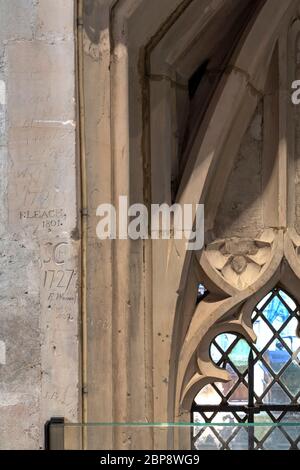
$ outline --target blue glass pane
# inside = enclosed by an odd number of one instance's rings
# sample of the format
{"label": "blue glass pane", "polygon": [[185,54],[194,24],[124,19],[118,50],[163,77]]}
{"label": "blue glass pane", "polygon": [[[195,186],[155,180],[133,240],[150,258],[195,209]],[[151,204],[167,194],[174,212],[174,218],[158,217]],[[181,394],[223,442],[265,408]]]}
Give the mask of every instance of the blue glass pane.
{"label": "blue glass pane", "polygon": [[292,300],[290,296],[289,296],[284,292],[280,290],[279,293],[280,297],[282,298],[292,311],[296,310],[297,307],[294,301]]}
{"label": "blue glass pane", "polygon": [[276,330],[279,330],[282,325],[288,318],[290,314],[288,309],[287,308],[280,299],[279,297],[275,296],[268,304],[263,310],[263,314]]}
{"label": "blue glass pane", "polygon": [[221,348],[224,352],[226,351],[236,338],[236,335],[227,333],[224,333],[220,335],[215,339],[216,342]]}
{"label": "blue glass pane", "polygon": [[282,344],[279,340],[275,339],[264,354],[263,357],[265,361],[275,373],[278,373],[284,366],[289,359],[290,356],[287,351],[283,348]]}

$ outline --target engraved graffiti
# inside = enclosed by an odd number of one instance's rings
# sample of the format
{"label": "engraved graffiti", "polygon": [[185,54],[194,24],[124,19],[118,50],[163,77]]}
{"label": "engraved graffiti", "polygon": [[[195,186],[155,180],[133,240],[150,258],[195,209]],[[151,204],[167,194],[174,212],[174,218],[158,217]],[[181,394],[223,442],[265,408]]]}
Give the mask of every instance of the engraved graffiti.
{"label": "engraved graffiti", "polygon": [[42,260],[44,268],[43,272],[42,285],[48,302],[50,303],[54,301],[71,302],[75,303],[77,298],[76,292],[77,284],[77,271],[72,266],[72,256],[70,259],[70,253],[71,245],[66,241],[65,241],[54,244],[48,241],[44,246],[44,252]]}

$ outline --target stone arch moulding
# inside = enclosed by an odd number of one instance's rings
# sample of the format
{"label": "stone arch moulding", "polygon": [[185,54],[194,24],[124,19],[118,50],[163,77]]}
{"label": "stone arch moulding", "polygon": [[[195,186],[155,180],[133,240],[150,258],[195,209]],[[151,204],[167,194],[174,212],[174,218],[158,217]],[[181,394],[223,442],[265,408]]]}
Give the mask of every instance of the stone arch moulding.
{"label": "stone arch moulding", "polygon": [[[176,202],[194,204],[201,202],[207,206],[206,227],[212,228],[225,184],[244,135],[258,103],[262,99],[275,47],[280,36],[296,13],[298,1],[278,2],[274,11],[274,2],[259,2],[259,8],[253,12],[234,47],[220,80],[216,85],[205,112],[187,147],[188,153],[183,173],[176,196]],[[174,163],[173,157],[178,147],[178,118],[184,126],[184,116],[177,116],[173,101],[183,103],[188,84],[187,79],[197,63],[203,60],[197,41],[199,37],[204,40],[210,22],[217,21],[223,2],[216,2],[217,8],[213,11],[208,8],[202,10],[196,2],[192,2],[159,40],[150,42],[146,49],[146,71],[148,80],[150,148],[148,165],[151,169],[151,201],[157,203],[173,201],[170,185]],[[180,340],[186,305],[184,293],[188,291],[188,282],[194,261],[191,253],[186,252],[185,241],[173,240],[168,246],[158,243],[152,244],[152,256],[153,274],[152,278],[153,338],[153,357],[154,421],[189,420],[189,414],[182,415],[184,402],[182,393],[189,363],[184,362],[186,343],[194,337],[187,332],[182,346]],[[279,266],[281,261],[277,259],[278,248],[283,242],[280,233],[271,240],[256,240],[256,245],[264,245],[266,261],[262,260],[261,270],[267,279],[269,270]],[[224,313],[234,310],[235,304],[226,299],[218,304],[224,303]],[[226,297],[236,294],[233,286],[227,282]],[[170,361],[157,364],[154,357],[170,357]],[[177,439],[170,433],[167,444],[172,447]],[[240,292],[236,304],[241,305],[245,299]],[[220,190],[217,198],[210,189],[217,186]],[[155,448],[159,448],[161,437],[160,433],[156,442],[154,435]],[[180,50],[176,41],[179,36],[183,38]],[[204,316],[209,317],[211,311],[207,310]],[[158,295],[163,290],[164,296]],[[204,259],[201,268],[203,272]]]}
{"label": "stone arch moulding", "polygon": [[[143,202],[145,186],[143,153],[141,149],[143,140],[143,123],[142,110],[144,75],[140,62],[140,55],[150,40],[180,5],[190,3],[191,0],[111,0],[89,0],[83,2],[83,56],[84,75],[82,81],[85,112],[84,128],[86,155],[88,155],[87,174],[88,236],[86,269],[87,273],[87,346],[85,371],[87,385],[83,391],[83,422],[153,422],[152,388],[151,269],[149,259],[150,241],[117,240],[100,243],[95,237],[97,221],[96,208],[99,203],[112,202],[117,208],[119,195],[128,195],[130,203]],[[101,430],[97,433],[90,432],[84,433],[83,448],[99,449],[99,439],[102,446],[109,448],[149,448],[153,445],[151,427],[146,427],[143,432],[129,427],[119,433],[119,428]]]}
{"label": "stone arch moulding", "polygon": [[[117,205],[119,195],[128,194],[130,202],[168,202],[172,200],[170,184],[177,144],[175,136],[185,121],[184,109],[189,78],[203,60],[203,51],[199,46],[205,34],[212,32],[209,25],[221,20],[223,8],[242,4],[239,0],[137,0],[98,1],[87,2],[99,6],[101,13],[100,44],[85,36],[86,107],[94,112],[86,113],[86,145],[89,156],[88,179],[90,188],[103,196],[103,202],[111,201]],[[191,277],[195,280],[205,271],[204,258],[186,253],[185,240],[135,242],[133,250],[131,242],[116,240],[107,266],[112,267],[114,292],[108,299],[107,289],[102,291],[108,306],[100,311],[94,293],[102,285],[99,266],[103,252],[107,260],[107,244],[100,248],[91,243],[88,249],[88,301],[90,320],[89,333],[93,339],[89,343],[88,366],[87,420],[166,422],[190,418],[182,414],[182,392],[185,388],[186,370],[183,365],[183,344],[188,351],[188,330],[182,330],[181,318],[185,316],[187,324],[192,322],[184,313],[186,295]],[[232,43],[234,52],[211,97],[204,116],[193,130],[193,139],[187,144],[186,162],[176,195],[178,202],[208,203],[209,226],[213,225],[218,203],[208,193],[213,184],[220,184],[221,169],[229,173],[243,134],[260,97],[276,42],[284,26],[294,14],[298,0],[262,0],[237,42]],[[295,271],[292,252],[298,252],[296,236],[288,240],[280,229],[273,240],[255,242],[266,246],[266,260],[261,273],[269,281],[258,285],[261,293],[271,286],[283,268],[287,280],[295,275],[278,254],[290,249],[289,262]],[[151,443],[155,449],[179,446],[176,436],[157,430],[153,433],[149,427],[145,436],[140,432],[132,439],[133,430],[102,436],[108,444],[120,449],[132,445],[141,446]],[[222,296],[217,306],[229,315],[253,297],[223,285]],[[99,346],[103,355],[111,349],[112,355],[105,368],[99,359]],[[94,215],[94,200],[91,192],[89,196],[89,212]],[[88,217],[92,234],[96,222],[96,217]],[[107,150],[99,152],[98,142],[104,142]],[[98,444],[89,437],[89,449]],[[179,445],[189,447],[189,437]],[[177,98],[178,110],[174,109],[174,94]],[[94,99],[95,88],[102,98]],[[99,87],[99,75],[106,85]],[[95,130],[94,115],[99,117]],[[103,311],[108,312],[104,322]]]}
{"label": "stone arch moulding", "polygon": [[[267,222],[260,236],[238,240],[234,237],[216,240],[208,244],[202,252],[196,255],[199,265],[200,280],[210,285],[211,294],[199,304],[192,315],[190,323],[180,347],[172,350],[173,358],[177,357],[176,396],[174,401],[175,417],[178,421],[190,420],[191,403],[198,391],[209,382],[229,380],[225,373],[212,363],[209,356],[209,345],[217,334],[231,330],[241,334],[249,341],[256,341],[252,328],[251,315],[254,307],[265,294],[278,284],[291,293],[299,303],[300,297],[298,290],[300,270],[298,258],[299,234],[296,229],[290,187],[295,182],[289,179],[293,165],[294,151],[288,126],[291,113],[288,94],[289,80],[293,75],[291,71],[290,41],[299,37],[299,22],[297,15],[298,2],[286,3],[284,11],[279,12],[280,7],[278,3],[278,17],[274,18],[269,30],[263,30],[262,25],[269,23],[266,19],[272,10],[272,2],[266,2],[248,31],[239,44],[231,66],[232,70],[220,86],[217,103],[211,102],[212,110],[209,123],[204,130],[200,126],[191,151],[196,153],[197,158],[191,158],[192,168],[187,165],[177,200],[184,202],[202,202],[208,205],[207,225],[208,231],[212,230],[220,200],[211,198],[210,188],[218,186],[221,199],[225,185],[220,180],[221,175],[229,174],[243,137],[259,99],[265,97],[265,91],[276,48],[277,53],[280,88],[277,94],[278,144],[276,156],[273,162],[272,184],[277,187],[276,198],[278,212],[275,223],[271,226]],[[182,430],[175,435],[175,446],[188,446],[189,439]],[[187,284],[189,277],[189,269],[182,268],[181,287]],[[183,316],[183,303],[179,294],[176,316]],[[233,100],[228,106],[230,94],[238,103],[236,109]],[[184,263],[188,265],[191,261],[186,254]],[[180,322],[175,320],[175,328],[179,328]],[[178,337],[174,330],[173,339]],[[267,190],[263,197],[268,198]],[[261,50],[257,54],[258,44]]]}
{"label": "stone arch moulding", "polygon": [[[185,125],[183,109],[185,104],[189,78],[195,69],[205,58],[203,47],[204,38],[223,17],[225,11],[228,16],[229,5],[233,8],[237,6],[237,2],[205,2],[192,2],[173,24],[160,40],[150,42],[146,49],[146,69],[149,87],[150,121],[150,138],[151,202],[158,203],[173,201],[170,182],[174,165],[174,155],[178,149],[178,134],[180,134],[180,127]],[[185,262],[185,242],[176,241],[168,245],[164,242],[155,241],[152,245],[152,254],[153,274],[152,278],[153,306],[153,370],[154,398],[154,421],[175,421],[174,409],[175,397],[177,356],[172,354],[172,332],[177,329],[174,325],[177,298],[181,302],[180,290],[186,291],[186,284],[182,281],[182,273],[192,260]],[[195,162],[196,150],[200,137],[195,134],[193,145],[189,142],[190,149],[185,172],[188,176],[191,169],[191,161]],[[244,75],[229,71],[231,66],[227,64],[229,75],[234,77],[231,86],[244,86],[246,94],[248,82]],[[213,112],[226,81],[224,77],[215,91],[215,97],[207,114]],[[154,434],[155,448],[165,445],[161,442],[161,433],[157,433],[157,440]],[[224,101],[224,108],[227,113],[229,104],[227,95]],[[154,357],[165,357],[164,361],[158,365]],[[231,49],[240,37],[237,33],[231,44]],[[173,436],[169,435],[168,446],[173,446]],[[204,130],[202,126],[198,131],[202,140]],[[180,113],[176,113],[174,102],[179,106]],[[175,332],[173,343],[178,344]],[[198,187],[199,195],[199,203],[202,188]],[[252,106],[254,110],[256,99],[255,95]],[[196,202],[197,194],[190,202]],[[258,14],[256,9],[251,15]],[[163,290],[164,296],[158,295]],[[176,39],[182,38],[179,44]],[[244,119],[240,120],[245,126]],[[262,7],[264,2],[259,2]],[[180,190],[177,197],[180,198]],[[263,62],[268,59],[264,57]]]}

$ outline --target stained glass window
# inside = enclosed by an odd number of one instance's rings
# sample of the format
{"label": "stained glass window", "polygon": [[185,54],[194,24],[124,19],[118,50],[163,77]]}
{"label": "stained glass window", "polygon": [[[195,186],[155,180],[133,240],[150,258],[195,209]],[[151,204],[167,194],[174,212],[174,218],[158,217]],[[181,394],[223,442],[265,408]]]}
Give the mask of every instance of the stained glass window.
{"label": "stained glass window", "polygon": [[[252,316],[253,328],[257,337],[256,344],[250,344],[236,333],[223,333],[214,339],[210,348],[211,359],[218,366],[227,370],[230,375],[230,381],[223,383],[212,383],[203,388],[196,397],[193,405],[192,414],[194,423],[220,423],[224,422],[241,423],[259,423],[300,422],[300,339],[297,335],[299,316],[299,310],[293,299],[280,288],[274,288],[256,307]],[[253,433],[242,427],[205,427],[195,426],[193,432],[193,446],[197,449],[300,449],[300,426],[286,430],[286,426],[272,427],[253,427]]]}

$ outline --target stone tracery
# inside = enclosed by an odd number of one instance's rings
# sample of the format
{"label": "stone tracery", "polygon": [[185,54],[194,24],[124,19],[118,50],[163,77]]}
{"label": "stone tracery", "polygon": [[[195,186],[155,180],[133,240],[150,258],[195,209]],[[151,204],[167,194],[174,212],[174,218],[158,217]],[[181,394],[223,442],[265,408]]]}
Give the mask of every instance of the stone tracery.
{"label": "stone tracery", "polygon": [[[224,372],[217,370],[210,360],[207,352],[210,342],[215,334],[224,331],[237,331],[250,341],[256,340],[249,317],[254,302],[278,282],[291,286],[295,293],[299,273],[298,260],[298,237],[293,227],[293,222],[289,215],[292,202],[288,195],[293,181],[288,179],[288,168],[293,160],[289,138],[289,134],[285,133],[279,141],[279,155],[271,157],[271,165],[276,170],[272,173],[271,182],[277,189],[279,211],[276,226],[271,227],[266,224],[264,233],[257,237],[249,238],[242,236],[214,240],[208,244],[199,257],[201,272],[201,281],[210,286],[211,297],[197,306],[182,346],[179,363],[183,368],[181,374],[179,367],[180,399],[183,409],[187,409],[196,390],[217,379],[224,380]],[[292,73],[287,50],[277,63],[278,69],[288,83],[287,76]],[[292,113],[287,100],[283,100],[279,93],[280,110],[284,110],[285,119],[290,119]],[[262,195],[266,209],[268,206],[268,191]],[[282,116],[277,113],[277,118],[282,129],[287,129],[282,122]],[[263,159],[270,158],[264,148]],[[291,29],[298,27],[295,21]],[[266,127],[263,138],[267,139]],[[192,361],[193,353],[198,360]],[[281,146],[282,138],[287,142]],[[290,31],[284,33],[290,38]],[[282,45],[282,32],[279,41]],[[280,222],[284,220],[285,228]],[[264,126],[269,125],[264,120]]]}

